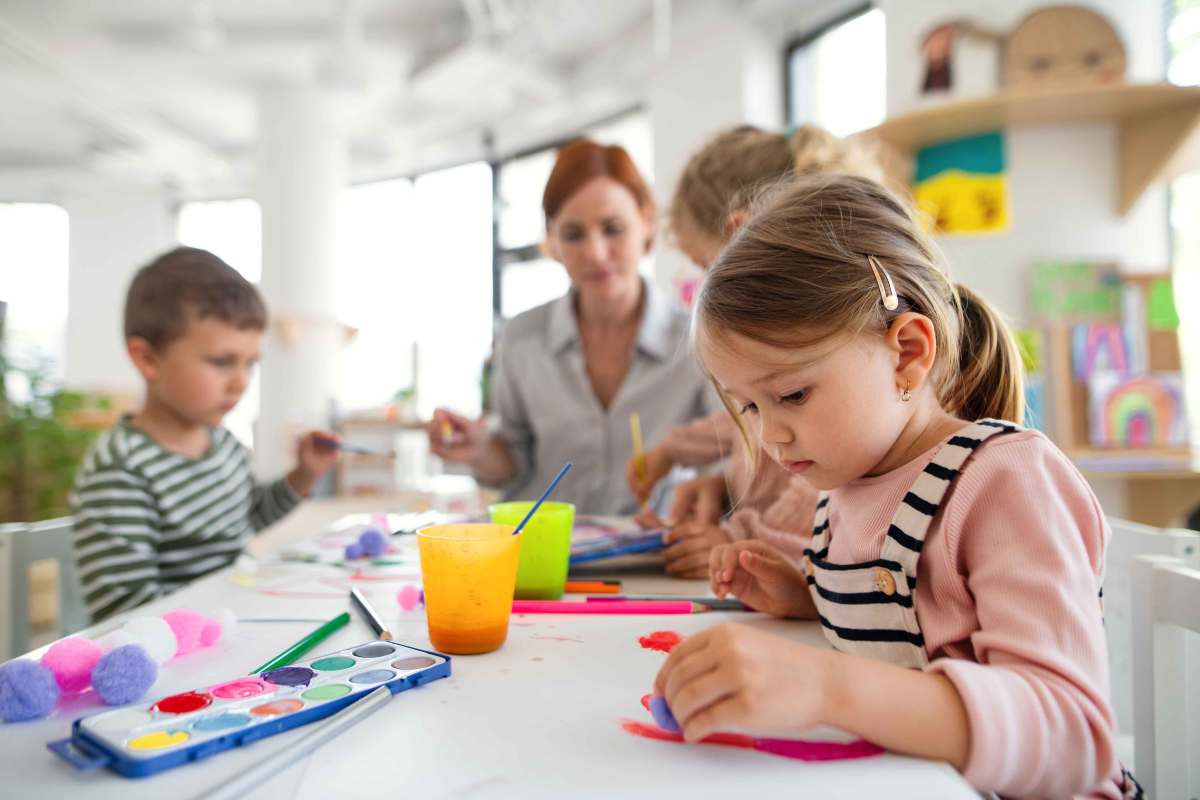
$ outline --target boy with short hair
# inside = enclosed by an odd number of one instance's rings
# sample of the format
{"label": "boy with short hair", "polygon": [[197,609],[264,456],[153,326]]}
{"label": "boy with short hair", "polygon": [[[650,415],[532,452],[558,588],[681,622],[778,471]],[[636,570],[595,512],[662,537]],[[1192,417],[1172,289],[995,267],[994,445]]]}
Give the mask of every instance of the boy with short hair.
{"label": "boy with short hair", "polygon": [[297,467],[285,477],[266,484],[255,484],[247,451],[221,423],[245,391],[258,358],[268,313],[256,288],[220,259],[204,250],[180,247],[161,256],[135,274],[126,297],[124,329],[127,352],[147,385],[142,410],[121,420],[98,440],[76,481],[72,504],[75,520],[74,551],[86,601],[94,621],[153,600],[235,560],[248,537],[281,518],[300,502],[337,460],[336,437],[326,433],[308,432],[300,442]]}

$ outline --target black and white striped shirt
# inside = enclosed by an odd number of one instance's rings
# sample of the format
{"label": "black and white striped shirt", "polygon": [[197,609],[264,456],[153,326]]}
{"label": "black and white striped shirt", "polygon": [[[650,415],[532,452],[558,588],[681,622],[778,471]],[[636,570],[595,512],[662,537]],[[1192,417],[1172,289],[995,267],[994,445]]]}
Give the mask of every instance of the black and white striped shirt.
{"label": "black and white striped shirt", "polygon": [[75,518],[74,551],[86,603],[95,621],[155,599],[234,561],[250,535],[284,516],[301,501],[284,478],[268,484],[255,484],[245,447],[223,426],[212,429],[209,451],[195,459],[166,450],[125,418],[100,438],[85,461],[71,498]]}

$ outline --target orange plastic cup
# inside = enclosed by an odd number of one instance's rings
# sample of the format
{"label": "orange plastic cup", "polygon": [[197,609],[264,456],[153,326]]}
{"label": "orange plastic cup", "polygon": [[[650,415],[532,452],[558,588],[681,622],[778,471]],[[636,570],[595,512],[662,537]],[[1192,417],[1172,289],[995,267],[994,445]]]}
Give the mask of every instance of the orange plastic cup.
{"label": "orange plastic cup", "polygon": [[427,527],[417,532],[422,569],[429,637],[434,648],[444,653],[461,655],[491,652],[501,647],[506,640],[514,592],[521,537],[512,535],[516,526],[484,523],[466,523]]}

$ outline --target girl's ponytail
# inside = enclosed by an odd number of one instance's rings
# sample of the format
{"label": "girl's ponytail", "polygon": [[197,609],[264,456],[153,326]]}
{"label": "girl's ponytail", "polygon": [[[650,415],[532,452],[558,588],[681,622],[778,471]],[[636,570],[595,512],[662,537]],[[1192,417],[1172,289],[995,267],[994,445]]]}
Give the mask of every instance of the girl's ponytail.
{"label": "girl's ponytail", "polygon": [[993,418],[1022,423],[1024,415],[1024,386],[1022,362],[1016,342],[1008,326],[990,304],[965,286],[955,285],[959,303],[960,331],[958,371],[950,380],[949,395],[943,399],[947,409],[965,420]]}

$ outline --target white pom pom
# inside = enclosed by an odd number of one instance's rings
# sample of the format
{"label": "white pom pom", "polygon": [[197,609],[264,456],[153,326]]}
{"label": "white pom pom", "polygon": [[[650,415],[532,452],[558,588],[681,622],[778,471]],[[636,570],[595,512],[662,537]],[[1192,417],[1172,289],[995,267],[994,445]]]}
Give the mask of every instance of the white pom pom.
{"label": "white pom pom", "polygon": [[137,643],[133,636],[123,629],[116,629],[96,639],[95,643],[100,647],[102,654],[106,654],[120,647],[130,644]]}
{"label": "white pom pom", "polygon": [[142,617],[131,620],[125,624],[121,630],[127,633],[137,643],[142,645],[153,660],[160,665],[171,659],[177,652],[177,640],[170,626],[161,618]]}
{"label": "white pom pom", "polygon": [[213,617],[221,624],[221,640],[227,641],[233,636],[237,629],[238,623],[238,618],[236,614],[232,609],[226,608],[222,608],[217,610]]}

